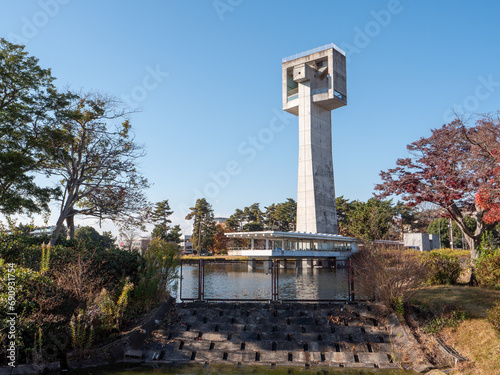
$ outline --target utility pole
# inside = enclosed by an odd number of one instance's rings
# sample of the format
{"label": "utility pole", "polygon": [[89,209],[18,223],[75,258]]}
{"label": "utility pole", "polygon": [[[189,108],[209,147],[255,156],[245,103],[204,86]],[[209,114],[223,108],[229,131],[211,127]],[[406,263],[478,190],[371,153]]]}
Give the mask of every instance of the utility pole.
{"label": "utility pole", "polygon": [[449,220],[449,224],[450,240],[450,247],[453,251],[454,248],[454,244],[453,231],[452,220],[450,216]]}
{"label": "utility pole", "polygon": [[439,246],[440,250],[442,248],[441,241],[441,226],[440,222],[441,224],[440,218],[438,218],[438,223],[439,227],[438,231],[439,235]]}

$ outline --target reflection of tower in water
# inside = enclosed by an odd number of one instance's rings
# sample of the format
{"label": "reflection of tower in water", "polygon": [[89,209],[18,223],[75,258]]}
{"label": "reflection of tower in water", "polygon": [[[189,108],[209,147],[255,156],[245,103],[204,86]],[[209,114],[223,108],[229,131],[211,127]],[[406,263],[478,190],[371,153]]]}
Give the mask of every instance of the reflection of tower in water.
{"label": "reflection of tower in water", "polygon": [[289,268],[281,268],[279,274],[279,286],[280,298],[288,299],[309,300],[319,300],[346,299],[348,296],[348,287],[347,272],[344,268],[334,269],[316,267],[298,268],[293,266]]}

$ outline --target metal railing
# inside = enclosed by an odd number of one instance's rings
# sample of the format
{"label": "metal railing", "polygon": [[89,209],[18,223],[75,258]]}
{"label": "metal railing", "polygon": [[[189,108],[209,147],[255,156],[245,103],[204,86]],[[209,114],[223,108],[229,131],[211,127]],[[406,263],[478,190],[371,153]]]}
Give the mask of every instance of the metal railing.
{"label": "metal railing", "polygon": [[234,247],[228,248],[228,251],[245,251],[260,250],[283,251],[308,251],[329,252],[352,252],[352,248],[346,247],[341,247],[329,249],[306,248],[304,249],[294,249],[272,248],[267,248],[260,246],[262,247],[254,247],[253,249],[249,247]]}
{"label": "metal railing", "polygon": [[[336,298],[328,299],[318,299],[314,298],[308,299],[290,298],[286,299],[280,297],[279,278],[280,262],[285,261],[279,259],[271,258],[267,261],[271,262],[269,269],[271,276],[271,298],[227,298],[229,297],[213,298],[205,297],[205,264],[210,263],[247,263],[253,260],[221,260],[213,261],[205,259],[199,259],[197,262],[193,260],[181,260],[180,269],[180,278],[179,299],[182,301],[202,301],[213,302],[217,301],[222,302],[341,302],[346,303],[360,301],[356,299],[354,277],[355,275],[351,259],[348,259],[346,264],[347,270],[347,298],[341,299]],[[183,297],[183,263],[192,264],[198,264],[198,285],[196,297]],[[306,258],[303,260],[316,260],[313,258]]]}
{"label": "metal railing", "polygon": [[297,59],[301,57],[307,56],[307,55],[323,51],[332,48],[336,50],[345,56],[345,52],[333,43],[331,43],[326,45],[309,50],[304,52],[287,57],[286,57],[282,59],[282,63]]}

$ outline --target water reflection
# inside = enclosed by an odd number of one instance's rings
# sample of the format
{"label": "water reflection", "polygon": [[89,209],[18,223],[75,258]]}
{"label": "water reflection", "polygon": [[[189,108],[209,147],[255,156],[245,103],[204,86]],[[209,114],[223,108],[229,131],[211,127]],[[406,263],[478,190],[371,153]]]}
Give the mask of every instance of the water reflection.
{"label": "water reflection", "polygon": [[[205,263],[204,294],[205,298],[226,299],[236,299],[240,298],[251,299],[271,299],[272,278],[270,270],[262,268],[249,269],[246,263]],[[310,300],[321,299],[325,300],[334,299],[348,299],[348,277],[346,269],[298,268],[279,269],[278,282],[279,299],[295,299]],[[183,265],[182,298],[198,298],[198,265]]]}

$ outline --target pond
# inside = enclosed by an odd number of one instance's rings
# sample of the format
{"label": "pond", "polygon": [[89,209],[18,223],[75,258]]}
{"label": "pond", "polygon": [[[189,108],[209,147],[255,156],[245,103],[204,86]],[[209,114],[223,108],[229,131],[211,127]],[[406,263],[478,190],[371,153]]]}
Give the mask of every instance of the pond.
{"label": "pond", "polygon": [[[240,263],[205,263],[204,278],[204,296],[208,299],[259,299],[270,300],[272,292],[272,278],[271,271],[262,267],[255,269],[249,269],[246,262]],[[348,271],[343,268],[334,269],[324,268],[290,268],[278,270],[278,294],[280,300],[348,300]],[[177,281],[177,288],[173,289],[173,294],[177,299],[184,298],[196,298],[198,294],[198,265],[182,265],[182,295],[179,290],[181,283]]]}

